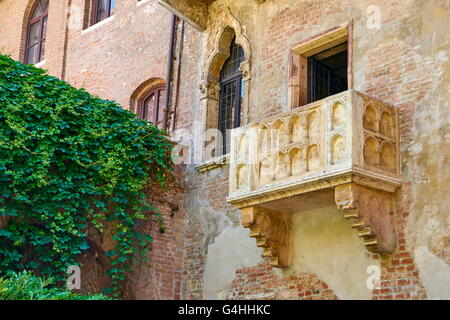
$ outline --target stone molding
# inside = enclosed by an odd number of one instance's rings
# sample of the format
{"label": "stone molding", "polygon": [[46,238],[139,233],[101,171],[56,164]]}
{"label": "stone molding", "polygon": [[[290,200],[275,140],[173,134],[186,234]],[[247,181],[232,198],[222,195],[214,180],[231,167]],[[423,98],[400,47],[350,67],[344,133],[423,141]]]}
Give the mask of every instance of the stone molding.
{"label": "stone molding", "polygon": [[248,124],[249,99],[251,84],[251,64],[252,52],[249,39],[246,31],[238,19],[234,16],[228,7],[222,14],[217,17],[218,22],[209,24],[207,32],[208,36],[206,55],[202,69],[202,75],[199,88],[200,92],[201,117],[202,121],[202,159],[205,163],[213,157],[217,157],[221,155],[219,151],[219,141],[223,141],[216,136],[219,132],[214,129],[212,133],[207,130],[218,128],[218,114],[220,90],[220,85],[219,81],[221,68],[230,55],[229,51],[232,39],[236,37],[236,43],[242,47],[244,52],[244,59],[241,63],[239,69],[242,73],[244,84],[244,96],[241,103],[241,124]]}
{"label": "stone molding", "polygon": [[291,230],[292,226],[292,220],[290,215],[255,207],[249,207],[241,209],[242,217],[242,222],[245,227],[250,229],[250,236],[256,239],[257,246],[263,248],[263,257],[268,258],[272,266],[277,267],[287,267],[291,265],[292,261],[292,234]]}
{"label": "stone molding", "polygon": [[224,155],[226,156],[222,156],[205,161],[203,164],[196,166],[197,171],[201,173],[216,169],[216,168],[220,168],[228,164],[229,164],[229,155]]}

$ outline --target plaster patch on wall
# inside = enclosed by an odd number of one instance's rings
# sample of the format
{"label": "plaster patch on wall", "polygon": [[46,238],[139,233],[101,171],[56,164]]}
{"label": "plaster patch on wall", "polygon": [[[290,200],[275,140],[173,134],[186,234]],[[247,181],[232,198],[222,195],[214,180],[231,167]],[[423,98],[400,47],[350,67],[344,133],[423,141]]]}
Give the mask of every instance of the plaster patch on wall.
{"label": "plaster patch on wall", "polygon": [[411,155],[415,155],[419,154],[423,151],[423,147],[421,143],[414,143],[416,144],[412,144],[409,150],[409,151]]}
{"label": "plaster patch on wall", "polygon": [[340,299],[371,299],[372,291],[367,286],[368,277],[367,268],[371,265],[379,266],[379,260],[373,259],[371,254],[365,248],[362,239],[358,238],[357,233],[351,226],[350,222],[345,220],[342,213],[335,208],[322,208],[324,209],[313,210],[294,215],[293,220],[293,235],[294,259],[292,267],[285,271],[287,275],[303,272],[315,274],[329,286]]}
{"label": "plaster patch on wall", "polygon": [[441,51],[439,51],[436,56],[437,60],[442,61],[440,62],[444,62],[448,61],[448,59],[447,52],[443,50]]}
{"label": "plaster patch on wall", "polygon": [[426,289],[427,293],[427,298],[430,299],[446,300],[450,299],[450,267],[442,260],[432,254],[426,246],[420,246],[414,252],[416,264],[420,270],[420,274],[422,282]]}
{"label": "plaster patch on wall", "polygon": [[221,232],[208,247],[203,284],[203,293],[204,299],[223,299],[225,298],[235,276],[235,270],[243,267],[255,265],[262,261],[261,255],[263,250],[256,247],[255,240],[250,237],[249,230],[242,227],[233,227],[227,226]]}

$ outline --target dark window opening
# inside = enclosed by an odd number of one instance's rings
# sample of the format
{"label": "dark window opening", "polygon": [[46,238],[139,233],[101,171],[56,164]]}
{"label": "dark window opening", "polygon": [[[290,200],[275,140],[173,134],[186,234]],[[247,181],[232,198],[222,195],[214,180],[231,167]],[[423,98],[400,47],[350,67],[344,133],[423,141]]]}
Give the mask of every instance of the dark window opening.
{"label": "dark window opening", "polygon": [[138,116],[140,119],[151,122],[160,128],[162,127],[163,112],[164,102],[164,98],[165,86],[161,84],[160,86],[153,88],[139,101]]}
{"label": "dark window opening", "polygon": [[347,71],[348,61],[348,43],[344,43],[321,52],[313,56],[308,57],[308,103],[316,101],[338,93],[348,89]]}
{"label": "dark window opening", "polygon": [[226,155],[229,151],[230,138],[227,134],[227,130],[235,128],[240,126],[241,103],[243,96],[243,81],[242,74],[239,70],[240,65],[244,58],[244,51],[235,41],[233,38],[230,49],[230,56],[223,65],[220,76],[220,90],[218,127],[222,135],[223,139],[222,153]]}

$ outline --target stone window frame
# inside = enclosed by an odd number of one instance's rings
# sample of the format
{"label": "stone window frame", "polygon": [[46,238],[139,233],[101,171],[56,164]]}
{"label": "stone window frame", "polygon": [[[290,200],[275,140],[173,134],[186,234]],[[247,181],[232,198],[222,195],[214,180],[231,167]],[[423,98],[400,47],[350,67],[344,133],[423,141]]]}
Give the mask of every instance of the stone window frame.
{"label": "stone window frame", "polygon": [[204,65],[200,87],[200,101],[202,116],[201,164],[196,169],[201,172],[207,171],[227,164],[229,160],[229,154],[221,155],[210,157],[207,154],[210,148],[218,150],[217,141],[213,142],[209,145],[207,135],[208,129],[218,129],[218,116],[220,89],[220,84],[219,80],[222,67],[230,55],[229,51],[233,37],[237,45],[241,46],[244,52],[244,58],[238,70],[242,72],[244,87],[244,94],[241,104],[241,126],[248,124],[249,101],[251,85],[251,63],[252,53],[249,40],[246,32],[236,17],[235,17],[228,8],[219,26],[209,26],[215,30],[209,32],[208,50]]}
{"label": "stone window frame", "polygon": [[353,76],[352,55],[353,45],[352,41],[353,25],[352,20],[350,22],[327,30],[319,34],[295,44],[291,47],[289,55],[288,80],[288,103],[289,109],[293,109],[299,107],[307,105],[307,77],[308,69],[307,58],[311,56],[340,44],[348,42],[348,60],[347,64],[348,72],[348,90],[353,89]]}

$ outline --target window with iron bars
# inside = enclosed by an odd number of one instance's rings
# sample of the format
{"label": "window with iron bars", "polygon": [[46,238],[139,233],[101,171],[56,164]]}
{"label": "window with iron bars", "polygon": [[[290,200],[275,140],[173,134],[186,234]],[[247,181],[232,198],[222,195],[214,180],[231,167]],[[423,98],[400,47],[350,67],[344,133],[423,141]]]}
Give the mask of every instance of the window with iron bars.
{"label": "window with iron bars", "polygon": [[230,56],[224,64],[221,71],[220,78],[220,90],[218,127],[223,137],[222,154],[229,154],[230,138],[228,133],[229,130],[240,126],[240,122],[241,104],[243,96],[243,79],[242,74],[239,70],[239,66],[244,59],[244,51],[234,40],[233,38],[230,49]]}

